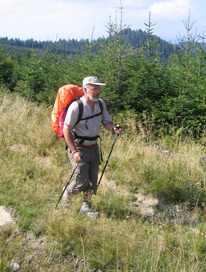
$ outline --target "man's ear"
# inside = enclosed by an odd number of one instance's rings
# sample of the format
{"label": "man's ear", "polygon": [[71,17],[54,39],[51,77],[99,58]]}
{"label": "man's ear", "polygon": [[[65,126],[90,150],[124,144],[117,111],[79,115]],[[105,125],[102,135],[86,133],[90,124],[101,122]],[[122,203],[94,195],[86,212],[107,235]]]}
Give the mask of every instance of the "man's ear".
{"label": "man's ear", "polygon": [[87,92],[87,88],[83,87],[83,93],[85,94]]}

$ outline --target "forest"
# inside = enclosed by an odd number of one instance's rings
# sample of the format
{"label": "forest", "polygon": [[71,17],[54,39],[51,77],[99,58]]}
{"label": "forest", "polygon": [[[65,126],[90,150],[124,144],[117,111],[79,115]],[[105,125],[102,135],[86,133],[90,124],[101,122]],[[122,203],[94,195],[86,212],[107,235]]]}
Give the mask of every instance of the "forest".
{"label": "forest", "polygon": [[188,135],[200,140],[204,136],[206,119],[205,90],[206,83],[205,79],[206,67],[205,37],[193,33],[192,24],[189,18],[185,23],[185,35],[178,38],[179,42],[176,46],[162,40],[153,34],[154,26],[150,20],[146,26],[146,30],[135,31],[128,28],[122,30],[112,23],[107,24],[108,37],[95,40],[67,40],[60,40],[56,42],[39,42],[32,40],[23,41],[16,39],[0,38],[0,87],[21,95],[32,101],[45,104],[52,108],[58,88],[67,84],[73,84],[81,86],[83,77],[96,74],[107,85],[102,90],[102,98],[106,101],[109,111],[113,114],[121,113],[123,117],[128,116],[142,121],[143,126],[149,126],[153,133],[158,136],[176,133],[183,135]]}

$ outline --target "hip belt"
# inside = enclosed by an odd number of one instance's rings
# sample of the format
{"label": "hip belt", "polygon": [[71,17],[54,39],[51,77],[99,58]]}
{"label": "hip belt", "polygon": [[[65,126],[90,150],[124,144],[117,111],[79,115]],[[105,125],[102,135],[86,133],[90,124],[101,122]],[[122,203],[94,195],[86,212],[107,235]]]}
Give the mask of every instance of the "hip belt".
{"label": "hip belt", "polygon": [[76,147],[88,148],[92,148],[97,144],[90,145],[86,145],[75,143],[74,143]]}
{"label": "hip belt", "polygon": [[86,140],[89,141],[93,141],[98,139],[99,137],[100,139],[99,135],[92,137],[85,136],[81,136],[77,135],[75,131],[72,131],[72,134],[73,140],[77,140],[76,139],[80,140],[79,143],[80,144],[84,144],[82,143]]}

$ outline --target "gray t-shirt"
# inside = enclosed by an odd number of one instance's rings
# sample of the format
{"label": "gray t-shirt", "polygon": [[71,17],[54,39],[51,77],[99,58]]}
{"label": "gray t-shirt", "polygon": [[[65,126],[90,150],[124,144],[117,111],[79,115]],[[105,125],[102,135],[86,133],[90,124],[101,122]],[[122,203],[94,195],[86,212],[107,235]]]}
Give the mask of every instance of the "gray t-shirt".
{"label": "gray t-shirt", "polygon": [[[105,102],[101,99],[100,98],[103,107],[103,111],[102,114],[90,119],[81,121],[74,127],[79,115],[79,106],[77,102],[76,101],[74,102],[69,106],[65,120],[65,124],[71,126],[78,136],[81,136],[94,137],[98,135],[101,123],[105,124],[112,121],[112,120],[107,110]],[[86,100],[84,96],[80,98],[83,103],[83,114],[82,118],[84,118],[97,114],[102,111],[101,110],[101,109],[98,102],[95,103],[94,113],[86,101]],[[82,143],[85,145],[91,145],[96,144],[97,140],[90,141],[86,140]]]}

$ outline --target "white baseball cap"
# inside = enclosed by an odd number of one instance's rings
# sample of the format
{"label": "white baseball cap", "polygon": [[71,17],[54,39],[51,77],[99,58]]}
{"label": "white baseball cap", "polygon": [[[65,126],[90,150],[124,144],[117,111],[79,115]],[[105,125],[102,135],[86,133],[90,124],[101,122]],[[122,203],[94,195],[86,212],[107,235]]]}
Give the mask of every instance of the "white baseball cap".
{"label": "white baseball cap", "polygon": [[104,86],[107,84],[101,83],[100,82],[98,78],[99,77],[94,76],[90,76],[83,79],[83,87],[90,84],[93,85]]}

